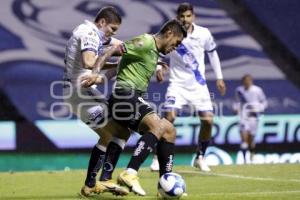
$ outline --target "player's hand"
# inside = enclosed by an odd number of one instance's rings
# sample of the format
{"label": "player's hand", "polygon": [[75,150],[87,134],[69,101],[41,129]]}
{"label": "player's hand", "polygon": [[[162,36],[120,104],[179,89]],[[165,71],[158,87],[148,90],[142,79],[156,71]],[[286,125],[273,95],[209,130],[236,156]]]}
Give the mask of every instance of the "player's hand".
{"label": "player's hand", "polygon": [[167,63],[162,61],[158,61],[157,64],[158,65],[160,65],[163,70],[163,72],[167,72],[169,69],[169,67]]}
{"label": "player's hand", "polygon": [[160,61],[157,62],[158,67],[156,71],[156,75],[157,81],[161,83],[162,82],[164,81],[164,74],[168,71],[169,67],[167,64],[167,63]]}
{"label": "player's hand", "polygon": [[225,95],[226,91],[226,86],[224,81],[222,80],[224,79],[218,79],[216,82],[217,89],[218,89],[221,95],[221,96]]}
{"label": "player's hand", "polygon": [[164,81],[164,77],[163,70],[162,69],[158,69],[157,71],[156,69],[156,75],[157,81],[161,83],[162,82]]}
{"label": "player's hand", "polygon": [[81,86],[86,88],[91,86],[95,84],[100,84],[104,81],[103,80],[102,76],[101,76],[97,74],[90,74],[88,75],[83,75],[80,79]]}

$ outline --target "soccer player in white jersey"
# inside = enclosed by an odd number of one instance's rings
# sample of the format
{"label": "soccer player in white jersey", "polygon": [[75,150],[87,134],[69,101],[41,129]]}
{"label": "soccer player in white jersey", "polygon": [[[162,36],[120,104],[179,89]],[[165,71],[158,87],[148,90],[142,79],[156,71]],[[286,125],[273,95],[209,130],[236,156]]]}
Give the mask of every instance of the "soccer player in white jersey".
{"label": "soccer player in white jersey", "polygon": [[[65,55],[64,85],[63,90],[65,100],[70,106],[73,113],[97,133],[100,137],[99,141],[94,147],[92,151],[87,172],[85,183],[81,190],[81,194],[88,197],[91,193],[110,192],[120,195],[125,195],[129,192],[115,183],[110,181],[96,181],[96,177],[104,159],[106,148],[112,137],[110,133],[126,132],[126,138],[115,139],[115,143],[123,149],[128,138],[128,129],[123,128],[111,121],[105,124],[104,122],[107,117],[107,103],[105,97],[96,89],[95,85],[90,87],[90,80],[94,83],[101,83],[103,79],[98,72],[106,65],[106,67],[116,67],[115,65],[109,66],[104,62],[112,55],[113,49],[117,47],[122,42],[112,37],[118,29],[121,23],[121,17],[115,8],[111,7],[103,7],[98,13],[93,22],[86,20],[74,29],[70,38],[67,43]],[[105,50],[103,45],[112,45]],[[89,78],[83,79],[87,82],[82,82],[83,77],[89,76]],[[106,129],[103,128],[104,124]]]}
{"label": "soccer player in white jersey", "polygon": [[[217,80],[216,85],[222,96],[225,94],[226,89],[221,70],[220,61],[216,49],[216,44],[210,32],[207,28],[199,26],[193,23],[195,17],[192,4],[186,3],[181,3],[177,10],[177,17],[186,27],[188,35],[179,46],[177,49],[170,54],[170,78],[166,96],[165,108],[167,108],[166,117],[170,122],[174,122],[178,109],[182,109],[183,105],[192,105],[199,116],[201,121],[201,125],[198,142],[198,147],[196,157],[194,161],[194,166],[201,169],[203,171],[210,171],[210,169],[205,162],[204,158],[205,152],[211,138],[211,133],[213,122],[213,108],[206,82],[205,75],[205,66],[204,57],[206,52],[216,75]],[[152,171],[157,171],[159,167],[156,156],[155,155],[153,161],[150,167]],[[157,77],[160,82],[163,79],[162,70],[158,69],[157,72]]]}
{"label": "soccer player in white jersey", "polygon": [[240,147],[243,153],[244,159],[244,163],[247,163],[246,153],[249,149],[250,153],[250,159],[252,160],[254,154],[255,144],[254,139],[257,131],[259,119],[260,114],[267,108],[267,102],[266,97],[261,87],[257,86],[253,84],[253,80],[251,76],[247,74],[242,77],[242,85],[237,87],[235,91],[235,97],[236,101],[234,105],[234,110],[239,113],[240,119],[239,125],[241,140],[241,145]]}

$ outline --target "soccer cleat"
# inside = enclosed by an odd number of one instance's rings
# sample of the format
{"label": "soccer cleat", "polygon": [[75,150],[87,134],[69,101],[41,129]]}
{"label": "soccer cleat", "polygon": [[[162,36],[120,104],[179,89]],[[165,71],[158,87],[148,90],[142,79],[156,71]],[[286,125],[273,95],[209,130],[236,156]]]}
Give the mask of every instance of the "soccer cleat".
{"label": "soccer cleat", "polygon": [[86,185],[82,187],[81,191],[81,195],[87,197],[91,195],[92,194],[97,194],[107,192],[109,192],[115,195],[117,195],[124,196],[129,194],[129,192],[126,188],[122,187],[116,183],[111,180],[107,180],[109,181],[97,181],[95,186],[91,188],[87,186]]}
{"label": "soccer cleat", "polygon": [[141,196],[145,196],[146,194],[146,193],[139,183],[139,179],[137,175],[128,173],[126,170],[119,174],[118,178],[118,182],[120,185],[124,185],[128,187],[132,192]]}
{"label": "soccer cleat", "polygon": [[199,168],[200,168],[201,171],[206,172],[210,172],[211,170],[208,166],[206,162],[205,161],[204,157],[202,156],[197,157],[199,158],[195,158],[193,165],[194,167]]}
{"label": "soccer cleat", "polygon": [[85,185],[81,188],[81,190],[80,194],[83,196],[87,197],[95,193],[96,194],[98,194],[104,191],[104,187],[101,185],[99,181],[97,181],[94,187],[90,187]]}
{"label": "soccer cleat", "polygon": [[154,155],[152,162],[150,166],[150,170],[154,172],[157,171],[159,171],[159,164],[158,159],[156,155]]}
{"label": "soccer cleat", "polygon": [[117,195],[124,196],[129,194],[129,193],[128,189],[125,188],[119,185],[113,181],[111,180],[107,180],[109,181],[99,181],[99,182],[104,189],[103,188],[103,192],[109,192],[113,194],[119,196]]}

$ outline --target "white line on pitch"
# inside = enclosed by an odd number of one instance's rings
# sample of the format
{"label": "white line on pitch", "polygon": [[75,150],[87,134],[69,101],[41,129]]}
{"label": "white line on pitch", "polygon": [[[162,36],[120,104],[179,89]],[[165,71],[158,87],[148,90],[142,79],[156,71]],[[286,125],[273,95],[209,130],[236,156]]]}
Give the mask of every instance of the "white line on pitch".
{"label": "white line on pitch", "polygon": [[268,181],[289,182],[296,182],[300,183],[300,180],[298,179],[280,179],[268,178],[256,177],[246,176],[231,174],[218,173],[208,172],[200,172],[188,170],[179,170],[176,172],[181,173],[198,174],[212,176],[216,176],[232,178],[241,179],[255,180],[260,181]]}

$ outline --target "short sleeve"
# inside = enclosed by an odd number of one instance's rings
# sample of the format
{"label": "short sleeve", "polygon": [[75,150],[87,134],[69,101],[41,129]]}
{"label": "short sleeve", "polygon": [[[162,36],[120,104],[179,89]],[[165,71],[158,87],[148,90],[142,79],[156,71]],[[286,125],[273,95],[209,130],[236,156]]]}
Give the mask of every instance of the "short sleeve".
{"label": "short sleeve", "polygon": [[145,52],[146,52],[149,50],[149,46],[146,41],[139,37],[138,37],[131,40],[127,41],[122,44],[122,48],[121,49],[123,54],[130,57],[135,58],[140,58],[144,56]]}
{"label": "short sleeve", "polygon": [[91,32],[86,32],[82,34],[80,38],[81,44],[81,52],[86,51],[92,51],[98,54],[98,50],[100,45],[99,39],[97,35],[94,31],[89,31]]}
{"label": "short sleeve", "polygon": [[207,30],[206,38],[204,47],[205,49],[205,51],[210,52],[214,51],[217,47],[217,46],[213,37],[209,30]]}

